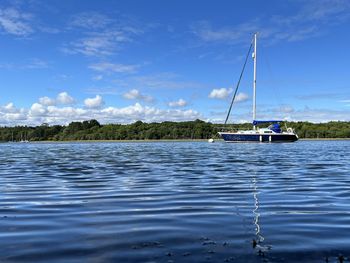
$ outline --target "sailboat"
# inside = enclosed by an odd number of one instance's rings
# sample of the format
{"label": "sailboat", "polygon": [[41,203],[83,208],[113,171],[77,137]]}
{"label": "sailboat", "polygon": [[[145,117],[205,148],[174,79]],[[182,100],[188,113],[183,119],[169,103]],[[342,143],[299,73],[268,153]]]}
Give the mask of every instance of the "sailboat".
{"label": "sailboat", "polygon": [[21,133],[21,138],[20,143],[28,143],[29,141],[27,138],[26,133],[24,133],[24,140],[23,137],[23,133]]}
{"label": "sailboat", "polygon": [[[246,63],[253,45],[254,43],[254,50],[252,55],[254,62],[254,69],[253,92],[253,130],[242,130],[234,132],[219,132],[219,135],[227,142],[293,142],[299,140],[297,135],[292,128],[287,128],[286,126],[286,131],[283,131],[280,125],[281,120],[256,120],[256,80],[257,58],[257,33],[255,33],[248,52],[236,89],[233,98],[226,118],[225,123],[226,124],[230,114],[231,110],[239,85],[241,79],[245,68]],[[259,128],[258,126],[261,124],[267,124],[271,124],[266,128]]]}

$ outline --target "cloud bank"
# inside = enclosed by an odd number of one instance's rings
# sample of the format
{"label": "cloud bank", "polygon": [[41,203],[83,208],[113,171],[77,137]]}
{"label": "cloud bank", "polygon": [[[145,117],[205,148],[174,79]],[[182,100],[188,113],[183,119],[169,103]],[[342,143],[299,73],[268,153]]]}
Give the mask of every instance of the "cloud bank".
{"label": "cloud bank", "polygon": [[61,92],[55,100],[45,97],[40,98],[38,102],[33,103],[30,108],[17,108],[12,102],[0,107],[0,126],[30,125],[40,125],[43,123],[47,123],[51,125],[58,124],[67,124],[73,121],[79,121],[95,119],[102,123],[120,123],[124,124],[134,122],[138,120],[146,122],[179,121],[183,121],[194,120],[202,117],[200,113],[191,109],[186,110],[174,109],[162,109],[155,107],[145,106],[138,102],[132,105],[124,107],[103,107],[104,103],[103,99],[99,94],[92,98],[86,98],[82,107],[69,104],[77,101],[66,92]]}

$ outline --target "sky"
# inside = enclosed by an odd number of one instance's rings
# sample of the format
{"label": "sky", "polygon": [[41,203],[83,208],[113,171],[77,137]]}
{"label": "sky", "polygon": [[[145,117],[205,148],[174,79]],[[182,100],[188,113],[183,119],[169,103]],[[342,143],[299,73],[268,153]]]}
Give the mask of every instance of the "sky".
{"label": "sky", "polygon": [[[258,31],[257,52],[257,119],[281,119],[291,121],[325,122],[330,121],[350,121],[350,25],[350,1],[346,0],[235,0],[213,0],[209,1],[197,0],[146,0],[110,1],[75,0],[27,0],[0,0],[0,126],[55,124],[67,124],[71,122],[95,119],[102,123],[130,123],[140,120],[146,122],[183,121],[199,119],[221,124],[225,119],[253,34]],[[252,122],[252,111],[253,61],[250,57],[229,119],[231,123]]]}

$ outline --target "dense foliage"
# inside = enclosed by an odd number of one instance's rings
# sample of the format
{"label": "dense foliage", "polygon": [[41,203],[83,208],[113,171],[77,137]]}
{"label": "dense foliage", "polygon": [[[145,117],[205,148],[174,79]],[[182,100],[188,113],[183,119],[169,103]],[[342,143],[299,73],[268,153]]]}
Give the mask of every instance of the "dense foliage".
{"label": "dense foliage", "polygon": [[[217,132],[223,129],[223,125],[210,123],[199,120],[194,121],[180,122],[145,123],[141,121],[126,125],[116,124],[110,124],[102,125],[96,120],[79,122],[72,122],[67,126],[55,125],[51,126],[44,124],[34,127],[23,126],[7,127],[0,127],[0,141],[19,141],[23,140],[36,141],[56,141],[79,140],[147,140],[170,139],[199,139],[218,138]],[[294,128],[300,138],[350,138],[350,122],[332,122],[315,124],[307,122],[291,122],[285,124],[289,127]],[[252,125],[248,123],[244,124],[236,124],[226,125],[225,129],[230,129],[234,130],[243,129],[251,129]],[[281,127],[285,127],[284,122]]]}

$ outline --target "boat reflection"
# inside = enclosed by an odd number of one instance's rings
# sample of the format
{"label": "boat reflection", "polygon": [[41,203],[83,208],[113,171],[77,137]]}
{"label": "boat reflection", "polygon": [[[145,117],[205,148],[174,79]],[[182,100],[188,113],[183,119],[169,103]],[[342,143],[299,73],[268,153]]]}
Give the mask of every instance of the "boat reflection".
{"label": "boat reflection", "polygon": [[263,235],[262,234],[259,220],[261,215],[259,211],[259,198],[258,200],[259,193],[257,185],[257,178],[255,174],[252,181],[253,185],[254,210],[253,208],[255,231],[255,239],[253,239],[253,247],[257,252],[259,255],[266,256],[266,252],[271,249],[271,246],[267,245],[264,243],[265,239]]}

